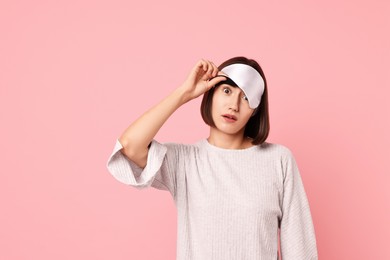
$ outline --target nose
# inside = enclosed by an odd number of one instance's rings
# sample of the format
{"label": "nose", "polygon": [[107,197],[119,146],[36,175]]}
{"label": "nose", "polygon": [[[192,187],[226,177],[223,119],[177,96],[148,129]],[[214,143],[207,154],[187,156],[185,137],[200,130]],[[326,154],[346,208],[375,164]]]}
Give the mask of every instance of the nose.
{"label": "nose", "polygon": [[229,109],[230,109],[237,112],[239,111],[239,106],[240,96],[238,95],[233,95],[230,97],[229,104]]}

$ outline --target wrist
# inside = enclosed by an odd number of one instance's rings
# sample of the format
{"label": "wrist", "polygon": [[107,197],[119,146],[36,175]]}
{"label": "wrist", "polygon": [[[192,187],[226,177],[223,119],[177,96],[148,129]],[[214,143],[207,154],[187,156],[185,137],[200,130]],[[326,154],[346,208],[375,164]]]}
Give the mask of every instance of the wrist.
{"label": "wrist", "polygon": [[182,105],[186,103],[192,99],[189,92],[182,86],[180,86],[174,91],[174,95],[178,98],[180,105]]}

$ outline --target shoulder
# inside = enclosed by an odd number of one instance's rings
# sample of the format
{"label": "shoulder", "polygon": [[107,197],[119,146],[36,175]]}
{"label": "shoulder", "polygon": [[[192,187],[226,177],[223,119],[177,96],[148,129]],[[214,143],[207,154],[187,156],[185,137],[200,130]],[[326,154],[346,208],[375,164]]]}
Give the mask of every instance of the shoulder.
{"label": "shoulder", "polygon": [[259,145],[258,144],[259,150],[267,152],[271,154],[277,155],[283,158],[293,157],[293,153],[291,149],[287,146],[279,143],[274,143],[268,142],[266,141]]}
{"label": "shoulder", "polygon": [[293,176],[297,174],[299,175],[298,166],[292,150],[291,148],[285,145],[276,143],[268,143],[264,144],[264,143],[260,146],[264,146],[271,151],[272,151],[273,156],[271,157],[276,160],[280,166],[282,171],[283,178],[284,180],[289,176]]}

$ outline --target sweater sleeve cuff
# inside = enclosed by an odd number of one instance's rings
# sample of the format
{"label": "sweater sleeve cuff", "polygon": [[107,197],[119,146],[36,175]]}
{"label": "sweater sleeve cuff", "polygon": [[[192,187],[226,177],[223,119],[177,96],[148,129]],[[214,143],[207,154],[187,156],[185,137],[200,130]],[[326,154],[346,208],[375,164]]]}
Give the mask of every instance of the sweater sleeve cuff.
{"label": "sweater sleeve cuff", "polygon": [[112,153],[107,162],[107,166],[108,170],[113,176],[116,179],[124,184],[133,186],[139,189],[146,188],[150,186],[160,169],[164,160],[167,149],[165,146],[154,140],[151,142],[148,153],[146,167],[142,168],[138,166],[120,151],[123,147],[117,138],[117,140]]}

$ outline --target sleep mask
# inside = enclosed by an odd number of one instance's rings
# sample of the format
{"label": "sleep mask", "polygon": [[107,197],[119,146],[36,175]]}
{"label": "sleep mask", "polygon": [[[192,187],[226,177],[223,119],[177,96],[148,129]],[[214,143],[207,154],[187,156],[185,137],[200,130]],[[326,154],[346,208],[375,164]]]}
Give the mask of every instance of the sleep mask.
{"label": "sleep mask", "polygon": [[221,82],[215,85],[217,86],[221,84],[228,84],[234,86],[238,86],[244,93],[248,99],[249,105],[250,108],[254,109],[258,107],[260,103],[262,95],[264,91],[264,81],[260,74],[257,70],[250,66],[245,64],[237,63],[226,66],[220,71],[227,75],[216,75],[226,77],[226,80]]}

